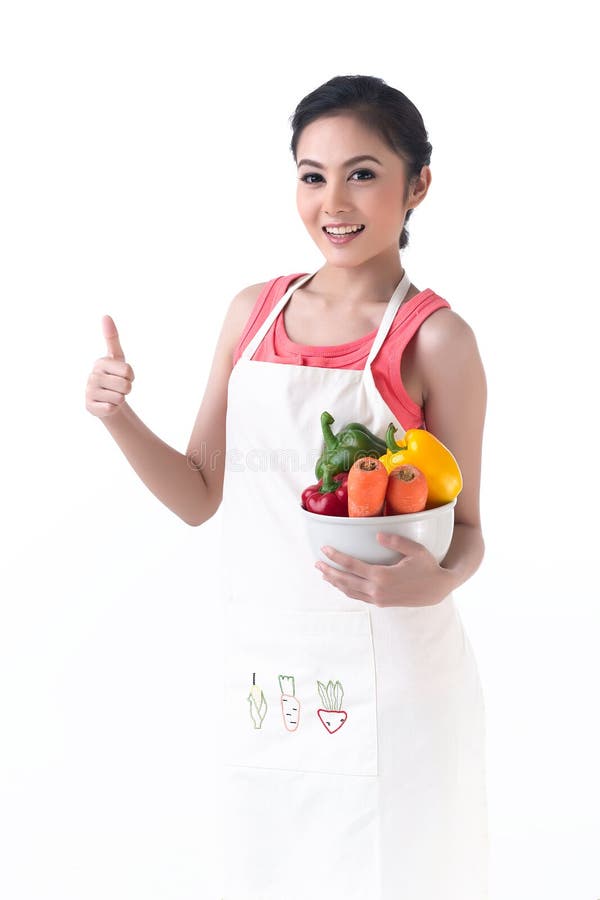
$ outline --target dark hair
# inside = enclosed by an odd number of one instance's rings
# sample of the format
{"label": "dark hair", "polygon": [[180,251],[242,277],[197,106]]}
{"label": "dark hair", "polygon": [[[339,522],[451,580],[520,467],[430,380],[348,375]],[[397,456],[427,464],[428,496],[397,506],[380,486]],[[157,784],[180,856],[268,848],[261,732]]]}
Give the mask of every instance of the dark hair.
{"label": "dark hair", "polygon": [[[430,164],[432,150],[421,114],[405,94],[387,84],[383,79],[374,76],[346,75],[334,77],[315,89],[301,100],[290,120],[293,133],[290,146],[294,159],[297,163],[297,147],[301,133],[309,123],[322,116],[330,116],[351,112],[367,127],[376,132],[388,146],[404,160],[407,179],[403,200],[406,201],[410,182],[419,175],[423,166]],[[400,250],[407,246],[409,235],[405,225],[413,211],[412,208],[407,210],[399,244]]]}

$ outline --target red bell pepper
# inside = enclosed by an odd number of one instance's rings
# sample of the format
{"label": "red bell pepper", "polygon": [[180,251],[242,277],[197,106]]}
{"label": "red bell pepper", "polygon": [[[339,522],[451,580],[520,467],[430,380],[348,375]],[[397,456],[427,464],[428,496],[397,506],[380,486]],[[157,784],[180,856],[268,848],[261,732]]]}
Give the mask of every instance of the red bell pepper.
{"label": "red bell pepper", "polygon": [[302,493],[302,505],[307,510],[321,515],[348,516],[348,497],[347,490],[348,472],[341,472],[332,477],[331,472],[332,466],[328,464],[323,464],[323,478],[316,483],[306,488]]}

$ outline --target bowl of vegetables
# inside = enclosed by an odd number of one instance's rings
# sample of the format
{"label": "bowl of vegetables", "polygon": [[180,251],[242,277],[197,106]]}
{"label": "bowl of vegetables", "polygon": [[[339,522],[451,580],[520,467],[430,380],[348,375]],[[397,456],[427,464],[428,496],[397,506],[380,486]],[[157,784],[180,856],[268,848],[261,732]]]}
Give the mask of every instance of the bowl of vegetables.
{"label": "bowl of vegetables", "polygon": [[301,512],[305,519],[308,540],[315,559],[319,559],[339,569],[344,569],[320,551],[322,546],[329,546],[371,564],[389,565],[398,562],[403,555],[379,543],[376,536],[380,532],[400,535],[423,544],[441,564],[450,546],[453,533],[455,500],[438,507],[414,513],[355,518],[351,517],[320,515],[301,508]]}
{"label": "bowl of vegetables", "polygon": [[384,532],[400,535],[423,544],[440,564],[448,552],[454,530],[454,510],[462,484],[462,476],[454,456],[435,436],[425,430],[415,429],[405,432],[401,444],[395,441],[396,426],[390,422],[384,441],[357,423],[353,423],[334,436],[329,425],[334,421],[329,413],[322,413],[321,423],[325,441],[323,452],[315,468],[318,481],[303,490],[300,504],[309,543],[314,556],[339,569],[343,568],[321,552],[321,546],[329,546],[368,563],[389,565],[400,561],[402,554],[379,543],[377,533]]}

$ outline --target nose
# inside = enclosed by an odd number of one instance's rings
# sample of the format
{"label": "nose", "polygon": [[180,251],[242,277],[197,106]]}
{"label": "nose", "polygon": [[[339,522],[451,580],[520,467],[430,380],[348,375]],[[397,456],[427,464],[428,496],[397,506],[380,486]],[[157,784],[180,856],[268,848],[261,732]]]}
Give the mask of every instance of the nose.
{"label": "nose", "polygon": [[345,186],[339,185],[333,179],[329,184],[323,200],[323,210],[325,215],[332,216],[344,212],[344,207],[348,205],[346,201],[345,190]]}

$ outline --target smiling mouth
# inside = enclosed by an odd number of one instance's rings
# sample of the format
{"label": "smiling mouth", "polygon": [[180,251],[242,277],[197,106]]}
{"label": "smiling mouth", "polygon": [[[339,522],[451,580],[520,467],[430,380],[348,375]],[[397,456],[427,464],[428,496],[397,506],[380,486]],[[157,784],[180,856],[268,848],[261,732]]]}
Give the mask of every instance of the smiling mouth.
{"label": "smiling mouth", "polygon": [[365,230],[366,226],[361,224],[355,231],[353,230],[349,232],[337,233],[331,232],[327,230],[326,226],[322,226],[322,231],[327,234],[331,234],[333,236],[342,237],[346,235],[355,234],[359,233]]}

